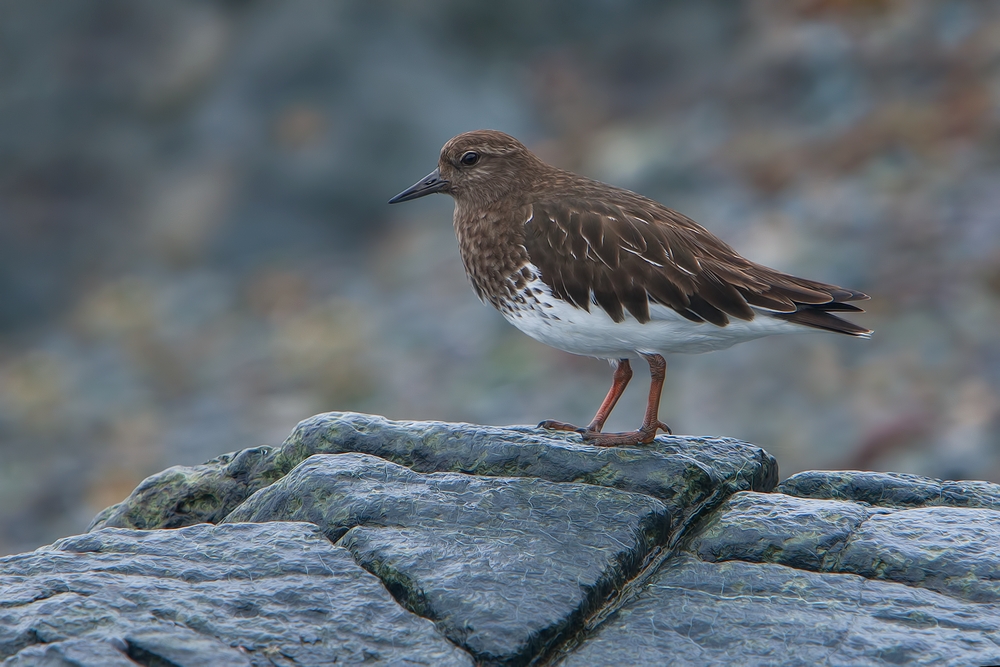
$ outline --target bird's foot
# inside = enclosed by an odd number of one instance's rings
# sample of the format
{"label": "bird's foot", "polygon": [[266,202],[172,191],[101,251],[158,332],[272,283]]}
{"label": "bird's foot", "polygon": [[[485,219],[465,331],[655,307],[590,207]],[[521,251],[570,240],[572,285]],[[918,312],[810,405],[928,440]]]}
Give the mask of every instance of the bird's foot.
{"label": "bird's foot", "polygon": [[537,428],[549,430],[571,431],[583,434],[587,433],[588,429],[571,424],[554,420],[544,420],[538,424]]}
{"label": "bird's foot", "polygon": [[638,430],[629,432],[611,433],[604,433],[588,430],[583,433],[583,443],[599,446],[611,447],[622,446],[632,446],[652,443],[658,430],[662,430],[668,434],[673,434],[668,425],[658,420],[655,425],[649,426],[644,425]]}
{"label": "bird's foot", "polygon": [[668,425],[661,421],[657,421],[655,426],[643,426],[637,431],[614,433],[602,433],[592,425],[586,428],[567,423],[554,420],[546,420],[538,423],[538,428],[552,430],[569,431],[579,433],[583,436],[584,443],[599,446],[632,446],[640,444],[648,444],[653,441],[658,430],[662,430],[666,433],[672,435],[672,431]]}

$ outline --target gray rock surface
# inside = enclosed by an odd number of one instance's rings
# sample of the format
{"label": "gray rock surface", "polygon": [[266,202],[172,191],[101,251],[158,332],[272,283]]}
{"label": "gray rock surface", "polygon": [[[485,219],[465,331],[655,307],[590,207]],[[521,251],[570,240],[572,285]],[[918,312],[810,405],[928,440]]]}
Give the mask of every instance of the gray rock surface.
{"label": "gray rock surface", "polygon": [[[171,468],[144,481],[125,501],[104,511],[94,521],[91,535],[100,536],[110,527],[149,529],[166,541],[181,533],[160,530],[206,522],[255,526],[266,532],[270,523],[241,523],[304,520],[318,525],[344,558],[378,576],[400,613],[433,621],[439,637],[463,659],[489,664],[524,664],[553,653],[645,570],[651,560],[684,534],[686,527],[740,489],[770,490],[778,480],[775,459],[759,448],[726,438],[668,437],[643,448],[599,448],[582,444],[576,434],[552,434],[526,427],[503,428],[429,422],[395,422],[367,415],[332,413],[303,421],[280,448],[260,447],[222,456],[201,466]],[[234,642],[227,630],[181,621],[181,627],[205,641]],[[194,664],[191,657],[166,656],[171,642],[145,638],[144,650],[176,664]],[[288,664],[319,664],[314,658],[281,654]],[[373,636],[392,643],[394,634],[373,623]],[[275,632],[301,633],[283,620],[275,622]],[[134,633],[128,639],[132,656],[141,644]],[[91,637],[81,630],[66,637]],[[314,639],[318,653],[326,640]]]}
{"label": "gray rock surface", "polygon": [[108,529],[64,539],[36,551],[0,559],[0,654],[10,665],[79,664],[89,667],[120,664],[232,667],[274,665],[384,664],[471,665],[469,657],[442,637],[430,622],[400,608],[376,578],[357,565],[347,550],[331,544],[314,525],[302,523],[199,525],[173,531],[143,531]]}
{"label": "gray rock surface", "polygon": [[279,448],[258,447],[222,456],[201,466],[173,467],[144,481],[124,502],[106,509],[92,522],[91,529],[109,526],[144,529],[177,527],[202,522],[219,522],[254,492],[274,482],[311,455],[353,452],[370,454],[424,472],[459,472],[483,476],[532,477],[558,482],[582,482],[646,494],[664,501],[676,519],[684,521],[700,506],[738,490],[770,491],[777,482],[778,470],[775,460],[760,448],[728,438],[660,437],[652,445],[641,448],[602,448],[582,445],[578,435],[547,432],[527,427],[496,427],[436,422],[401,422],[370,415],[351,413],[327,413],[302,421]]}
{"label": "gray rock surface", "polygon": [[980,602],[1000,602],[1000,512],[979,508],[939,506],[892,510],[843,501],[795,498],[787,495],[746,492],[734,495],[708,519],[690,544],[691,551],[706,561],[738,560],[775,563],[806,570],[853,573],[872,579],[883,579],[943,592],[962,599]]}
{"label": "gray rock surface", "polygon": [[134,662],[125,655],[128,647],[123,641],[116,646],[111,642],[76,639],[42,644],[35,644],[22,650],[2,663],[4,667],[37,667],[41,665],[48,667],[136,667],[139,663]]}
{"label": "gray rock surface", "polygon": [[988,482],[967,480],[959,481],[937,480],[910,474],[851,471],[807,471],[793,475],[779,485],[778,490],[782,493],[798,497],[852,500],[885,507],[927,507],[934,506],[973,507],[1000,509],[1000,485]]}
{"label": "gray rock surface", "polygon": [[[984,665],[1000,663],[1000,551],[1000,512],[990,509],[989,485],[979,482],[948,482],[893,474],[818,471],[795,475],[779,487],[808,497],[771,493],[737,492],[701,522],[634,595],[586,635],[564,661],[566,665],[612,665],[636,659],[682,665],[807,665]],[[850,498],[852,494],[884,505],[830,498]]]}
{"label": "gray rock surface", "polygon": [[334,413],[304,421],[281,447],[244,450],[196,467],[171,469],[147,479],[126,501],[100,513],[94,531],[27,554],[0,559],[0,656],[10,665],[313,665],[367,662],[388,664],[577,665],[984,665],[1000,663],[1000,494],[996,485],[852,471],[799,473],[772,492],[778,474],[774,459],[755,446],[720,438],[659,438],[651,447],[606,449],[581,445],[575,435],[550,435],[534,429],[391,421],[372,416]]}
{"label": "gray rock surface", "polygon": [[556,483],[534,478],[491,478],[449,473],[422,474],[367,454],[313,455],[278,482],[252,496],[225,521],[308,521],[321,527],[329,538],[350,550],[363,567],[377,574],[409,609],[437,621],[446,636],[482,662],[525,663],[595,610],[638,571],[652,549],[670,536],[670,515],[663,503],[651,497],[588,484]]}
{"label": "gray rock surface", "polygon": [[805,500],[778,494],[741,493],[733,496],[711,517],[691,544],[691,550],[705,561],[743,560],[753,562],[773,562],[801,569],[816,570],[827,569],[831,560],[835,560],[850,536],[872,513],[859,504],[827,500]]}
{"label": "gray rock surface", "polygon": [[689,554],[671,558],[641,594],[560,663],[566,667],[585,667],[642,664],[702,667],[708,665],[777,666],[827,665],[849,667],[868,665],[986,665],[1000,663],[1000,608],[993,604],[975,604],[923,589],[846,574],[821,574],[773,564],[754,564],[738,561],[708,564]]}
{"label": "gray rock surface", "polygon": [[979,509],[935,508],[922,508],[876,515],[861,525],[850,538],[836,566],[836,571],[853,572],[866,577],[895,581],[947,593],[957,598],[985,602],[1000,602],[1000,512]]}

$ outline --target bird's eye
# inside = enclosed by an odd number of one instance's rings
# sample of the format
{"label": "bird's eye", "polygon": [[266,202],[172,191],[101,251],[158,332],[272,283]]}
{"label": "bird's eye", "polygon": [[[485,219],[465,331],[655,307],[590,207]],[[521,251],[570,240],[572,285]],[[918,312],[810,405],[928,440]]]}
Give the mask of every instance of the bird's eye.
{"label": "bird's eye", "polygon": [[466,151],[462,156],[460,160],[463,165],[468,166],[472,166],[476,164],[480,159],[480,155],[473,151]]}

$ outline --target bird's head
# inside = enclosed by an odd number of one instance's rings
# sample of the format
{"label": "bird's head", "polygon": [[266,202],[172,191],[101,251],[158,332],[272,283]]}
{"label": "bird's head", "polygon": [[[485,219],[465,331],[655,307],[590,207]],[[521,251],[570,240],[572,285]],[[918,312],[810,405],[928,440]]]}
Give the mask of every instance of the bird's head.
{"label": "bird's head", "polygon": [[475,205],[487,205],[503,198],[523,187],[530,180],[533,169],[543,165],[526,147],[513,137],[495,130],[478,130],[458,135],[447,142],[442,149],[437,169],[406,190],[393,197],[388,203],[398,203],[438,192],[449,194],[460,202]]}

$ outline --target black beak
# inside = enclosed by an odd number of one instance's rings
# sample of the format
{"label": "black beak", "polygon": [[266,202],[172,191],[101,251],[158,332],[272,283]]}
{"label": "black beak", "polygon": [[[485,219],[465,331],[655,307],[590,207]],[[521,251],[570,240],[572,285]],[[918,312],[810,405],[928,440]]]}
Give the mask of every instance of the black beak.
{"label": "black beak", "polygon": [[435,193],[440,192],[449,186],[449,181],[442,179],[440,175],[439,169],[436,169],[412,186],[401,192],[388,201],[389,204],[400,203]]}

